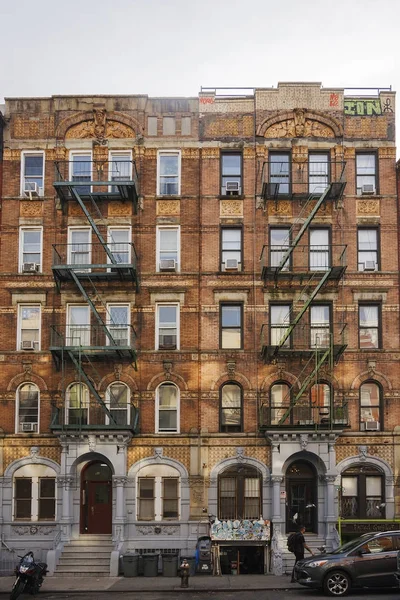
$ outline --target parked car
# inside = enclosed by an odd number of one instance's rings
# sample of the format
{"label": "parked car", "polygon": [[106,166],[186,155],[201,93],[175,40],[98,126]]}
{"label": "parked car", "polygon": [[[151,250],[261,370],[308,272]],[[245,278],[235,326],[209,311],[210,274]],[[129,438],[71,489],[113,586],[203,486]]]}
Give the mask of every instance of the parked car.
{"label": "parked car", "polygon": [[295,565],[295,578],[299,584],[316,589],[323,589],[327,595],[338,597],[346,595],[351,588],[362,587],[398,587],[399,583],[396,577],[397,563],[397,554],[400,549],[400,531],[387,531],[389,532],[368,533],[341,546],[334,551],[301,560]]}

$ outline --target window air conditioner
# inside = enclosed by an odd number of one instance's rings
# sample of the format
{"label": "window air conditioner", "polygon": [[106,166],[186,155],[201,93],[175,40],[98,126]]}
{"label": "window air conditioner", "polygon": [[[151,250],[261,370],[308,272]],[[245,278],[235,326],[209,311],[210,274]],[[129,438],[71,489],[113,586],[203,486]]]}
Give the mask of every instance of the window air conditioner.
{"label": "window air conditioner", "polygon": [[173,259],[161,259],[159,265],[160,271],[175,271],[176,269],[176,261]]}
{"label": "window air conditioner", "polygon": [[22,422],[24,423],[20,423],[20,428],[21,432],[35,432],[37,424],[33,422]]}
{"label": "window air conditioner", "polygon": [[22,350],[34,350],[34,346],[35,342],[30,340],[24,340],[21,342],[21,346]]}
{"label": "window air conditioner", "polygon": [[239,182],[235,181],[227,181],[225,185],[226,193],[228,195],[239,195],[241,190],[240,189]]}
{"label": "window air conditioner", "polygon": [[28,263],[23,263],[22,271],[25,273],[31,273],[38,272],[39,268],[39,264],[30,262]]}
{"label": "window air conditioner", "polygon": [[364,196],[365,195],[375,194],[375,186],[372,184],[363,184],[361,188],[361,192]]}
{"label": "window air conditioner", "polygon": [[238,260],[236,259],[227,259],[225,262],[225,270],[238,270]]}
{"label": "window air conditioner", "polygon": [[370,431],[379,431],[380,429],[380,423],[376,421],[369,421],[365,422],[365,430]]}
{"label": "window air conditioner", "polygon": [[29,182],[25,181],[24,188],[24,193],[27,197],[31,198],[32,197],[38,197],[39,195],[39,188],[36,182]]}
{"label": "window air conditioner", "polygon": [[376,269],[376,265],[375,261],[366,261],[364,264],[364,271],[375,271]]}

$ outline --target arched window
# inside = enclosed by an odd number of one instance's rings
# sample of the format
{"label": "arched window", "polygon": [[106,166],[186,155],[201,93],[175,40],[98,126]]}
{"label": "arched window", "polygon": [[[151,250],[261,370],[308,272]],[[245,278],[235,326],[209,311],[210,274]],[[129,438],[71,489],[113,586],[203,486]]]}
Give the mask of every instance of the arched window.
{"label": "arched window", "polygon": [[16,433],[39,433],[39,390],[37,386],[31,383],[25,383],[20,386],[17,391]]}
{"label": "arched window", "polygon": [[242,389],[238,384],[228,383],[221,387],[220,392],[220,432],[241,432],[243,429],[242,414]]}
{"label": "arched window", "polygon": [[341,493],[340,516],[346,518],[368,519],[385,518],[384,476],[382,472],[375,467],[366,464],[352,467],[343,472],[341,480]]}
{"label": "arched window", "polygon": [[66,397],[67,401],[66,420],[66,424],[75,425],[87,425],[89,422],[89,393],[86,385],[79,383],[73,383],[68,387]]}
{"label": "arched window", "polygon": [[180,516],[180,474],[176,469],[168,465],[150,465],[140,469],[137,475],[137,519],[148,521],[177,520]]}
{"label": "arched window", "polygon": [[331,416],[331,387],[325,382],[320,382],[313,385],[310,390],[310,394],[311,408],[313,412],[312,419],[313,423],[329,424]]}
{"label": "arched window", "polygon": [[[106,397],[106,405],[110,412],[114,420],[117,425],[130,425],[130,390],[124,383],[118,382],[114,382],[107,388]],[[107,424],[109,424],[110,419],[107,415],[106,420]]]}
{"label": "arched window", "polygon": [[271,387],[270,394],[271,418],[271,425],[279,425],[284,423],[289,424],[291,416],[289,412],[290,406],[290,386],[286,383],[276,383]]}
{"label": "arched window", "polygon": [[56,474],[53,469],[44,465],[25,465],[15,471],[13,479],[13,521],[55,521],[56,499]]}
{"label": "arched window", "polygon": [[383,430],[381,400],[381,388],[377,383],[371,382],[365,382],[360,387],[360,431],[374,431]]}
{"label": "arched window", "polygon": [[179,390],[173,383],[163,383],[158,388],[156,394],[156,433],[179,433]]}
{"label": "arched window", "polygon": [[220,520],[237,519],[258,519],[262,513],[261,506],[261,485],[262,481],[260,472],[256,469],[252,467],[246,467],[242,465],[237,465],[228,469],[221,473],[218,479],[218,517]]}

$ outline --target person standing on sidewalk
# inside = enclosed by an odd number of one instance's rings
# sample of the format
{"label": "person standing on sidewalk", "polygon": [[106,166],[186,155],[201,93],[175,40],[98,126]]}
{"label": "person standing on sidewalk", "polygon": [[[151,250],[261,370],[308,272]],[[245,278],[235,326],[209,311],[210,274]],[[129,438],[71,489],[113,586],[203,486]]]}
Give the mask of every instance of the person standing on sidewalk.
{"label": "person standing on sidewalk", "polygon": [[313,552],[310,548],[306,543],[304,536],[305,530],[305,526],[300,526],[298,531],[295,536],[294,545],[295,562],[293,568],[291,582],[295,582],[295,576],[294,578],[295,570],[295,566],[298,561],[304,559],[305,548],[313,555],[315,554]]}

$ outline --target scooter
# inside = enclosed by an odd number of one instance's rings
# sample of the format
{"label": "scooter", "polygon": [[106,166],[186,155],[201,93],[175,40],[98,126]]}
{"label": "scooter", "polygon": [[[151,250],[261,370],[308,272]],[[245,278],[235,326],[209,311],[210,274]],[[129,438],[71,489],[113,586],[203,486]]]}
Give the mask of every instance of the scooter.
{"label": "scooter", "polygon": [[20,560],[15,569],[16,580],[15,581],[10,596],[10,600],[15,600],[23,593],[25,589],[33,595],[39,592],[41,586],[44,578],[47,572],[47,563],[35,562],[33,552],[28,552],[23,556],[19,556]]}

